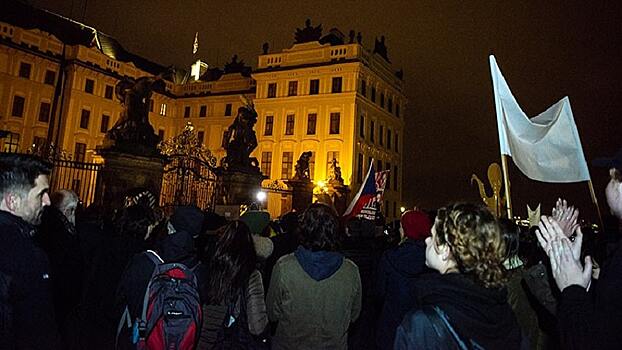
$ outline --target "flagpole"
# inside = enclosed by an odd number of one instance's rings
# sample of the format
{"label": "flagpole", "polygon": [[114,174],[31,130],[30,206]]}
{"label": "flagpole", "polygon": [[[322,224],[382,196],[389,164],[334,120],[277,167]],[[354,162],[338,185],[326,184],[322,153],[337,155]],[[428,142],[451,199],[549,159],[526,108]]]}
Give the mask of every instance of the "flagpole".
{"label": "flagpole", "polygon": [[588,179],[588,184],[592,201],[596,207],[597,211],[599,222],[601,226],[601,230],[605,229],[604,228],[604,225],[601,213],[593,185],[591,178],[589,181]]}
{"label": "flagpole", "polygon": [[506,205],[507,209],[508,219],[512,220],[513,219],[512,210],[510,190],[509,174],[507,162],[507,155],[501,154],[502,166],[504,182],[505,189]]}

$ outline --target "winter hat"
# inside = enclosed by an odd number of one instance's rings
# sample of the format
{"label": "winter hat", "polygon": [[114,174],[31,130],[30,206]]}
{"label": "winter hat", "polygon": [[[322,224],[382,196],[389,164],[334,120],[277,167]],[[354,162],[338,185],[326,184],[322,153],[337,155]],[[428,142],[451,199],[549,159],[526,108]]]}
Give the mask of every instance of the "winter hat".
{"label": "winter hat", "polygon": [[170,219],[170,222],[176,231],[185,231],[189,233],[191,237],[196,236],[200,234],[204,219],[204,214],[198,207],[194,206],[177,206],[174,212]]}
{"label": "winter hat", "polygon": [[426,213],[421,211],[409,210],[402,215],[400,220],[402,228],[404,232],[404,236],[413,239],[418,240],[422,240],[426,238],[431,235],[431,223],[429,218]]}
{"label": "winter hat", "polygon": [[268,225],[270,221],[270,215],[267,211],[251,210],[247,210],[239,219],[246,224],[249,228],[252,234],[260,235],[263,231]]}

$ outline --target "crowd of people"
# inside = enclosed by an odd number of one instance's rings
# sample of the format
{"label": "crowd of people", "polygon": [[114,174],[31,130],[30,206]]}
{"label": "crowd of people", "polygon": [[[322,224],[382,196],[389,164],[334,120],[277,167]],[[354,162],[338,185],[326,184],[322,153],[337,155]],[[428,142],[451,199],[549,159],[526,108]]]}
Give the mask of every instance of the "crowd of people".
{"label": "crowd of people", "polygon": [[49,193],[50,164],[31,155],[0,154],[0,349],[508,349],[614,349],[622,347],[622,298],[622,253],[618,237],[622,215],[622,154],[602,164],[610,168],[611,179],[605,191],[611,219],[596,232],[581,222],[578,209],[561,199],[536,227],[523,227],[508,219],[497,218],[482,204],[453,203],[434,211],[406,210],[397,224],[378,229],[375,222],[358,218],[344,222],[329,204],[313,203],[303,212],[292,212],[272,221],[267,212],[251,208],[234,221],[189,205],[162,209],[153,193],[144,189],[130,189],[122,207],[107,212],[96,207],[82,208],[79,197],[69,189]]}

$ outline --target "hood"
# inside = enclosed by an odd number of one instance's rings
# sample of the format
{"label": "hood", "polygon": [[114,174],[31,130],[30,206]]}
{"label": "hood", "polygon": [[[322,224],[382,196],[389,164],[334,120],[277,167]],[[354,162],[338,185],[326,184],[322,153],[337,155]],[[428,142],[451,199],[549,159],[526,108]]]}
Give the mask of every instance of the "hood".
{"label": "hood", "polygon": [[14,227],[16,232],[18,232],[22,237],[27,238],[32,238],[34,235],[35,227],[25,221],[21,218],[8,212],[9,211],[0,210],[0,225],[10,227]]}
{"label": "hood", "polygon": [[405,239],[403,243],[393,249],[386,252],[386,259],[390,266],[399,274],[406,278],[413,278],[425,272],[429,272],[431,271],[425,264],[425,251],[426,247],[425,242],[421,240]]}
{"label": "hood", "polygon": [[170,219],[170,223],[172,224],[176,231],[184,231],[189,233],[193,237],[200,235],[204,219],[204,215],[202,211],[198,208],[194,206],[180,206],[176,207],[174,212]]}
{"label": "hood", "polygon": [[187,231],[180,231],[166,236],[156,244],[158,252],[162,259],[166,262],[176,262],[185,264],[188,267],[192,267],[196,264],[195,259],[196,258],[194,242],[192,237]]}
{"label": "hood", "polygon": [[294,253],[295,256],[305,272],[312,278],[317,281],[323,280],[333,275],[341,267],[344,258],[340,253],[328,251],[318,251],[314,252],[301,246],[300,245]]}
{"label": "hood", "polygon": [[478,285],[463,274],[453,273],[447,274],[429,274],[424,276],[418,285],[418,298],[421,305],[435,305],[441,308],[447,315],[451,324],[458,329],[463,337],[469,337],[484,348],[501,348],[509,344],[519,344],[521,339],[519,327],[513,312],[507,301],[507,293],[505,289],[488,289]]}

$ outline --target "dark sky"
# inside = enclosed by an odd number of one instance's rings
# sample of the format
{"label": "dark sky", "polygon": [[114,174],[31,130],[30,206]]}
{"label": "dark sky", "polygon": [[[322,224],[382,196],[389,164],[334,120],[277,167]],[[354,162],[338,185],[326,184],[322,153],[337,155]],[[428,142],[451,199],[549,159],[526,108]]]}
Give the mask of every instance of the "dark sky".
{"label": "dark sky", "polygon": [[[614,154],[622,144],[621,110],[622,52],[622,11],[618,1],[447,1],[443,0],[369,1],[238,1],[158,0],[31,0],[33,4],[79,20],[117,38],[127,49],[164,65],[186,66],[192,62],[191,48],[195,32],[199,31],[199,55],[210,64],[220,66],[235,53],[254,67],[263,42],[268,42],[273,52],[292,46],[294,29],[302,26],[307,17],[315,24],[321,23],[325,31],[336,26],[346,35],[350,29],[363,32],[363,45],[371,49],[374,38],[385,34],[389,56],[396,69],[404,68],[408,103],[404,144],[404,197],[406,204],[433,208],[458,199],[479,200],[476,189],[469,184],[470,175],[475,172],[485,181],[487,165],[500,159],[488,58],[493,52],[518,101],[528,115],[535,116],[564,96],[569,96],[588,162],[595,157]],[[525,215],[525,203],[541,203],[548,213],[557,195],[564,195],[580,206],[586,216],[594,216],[586,184],[560,185],[536,183],[525,178],[515,167],[510,174],[515,212]],[[605,169],[590,169],[603,211],[607,211],[602,192],[607,179]]]}

